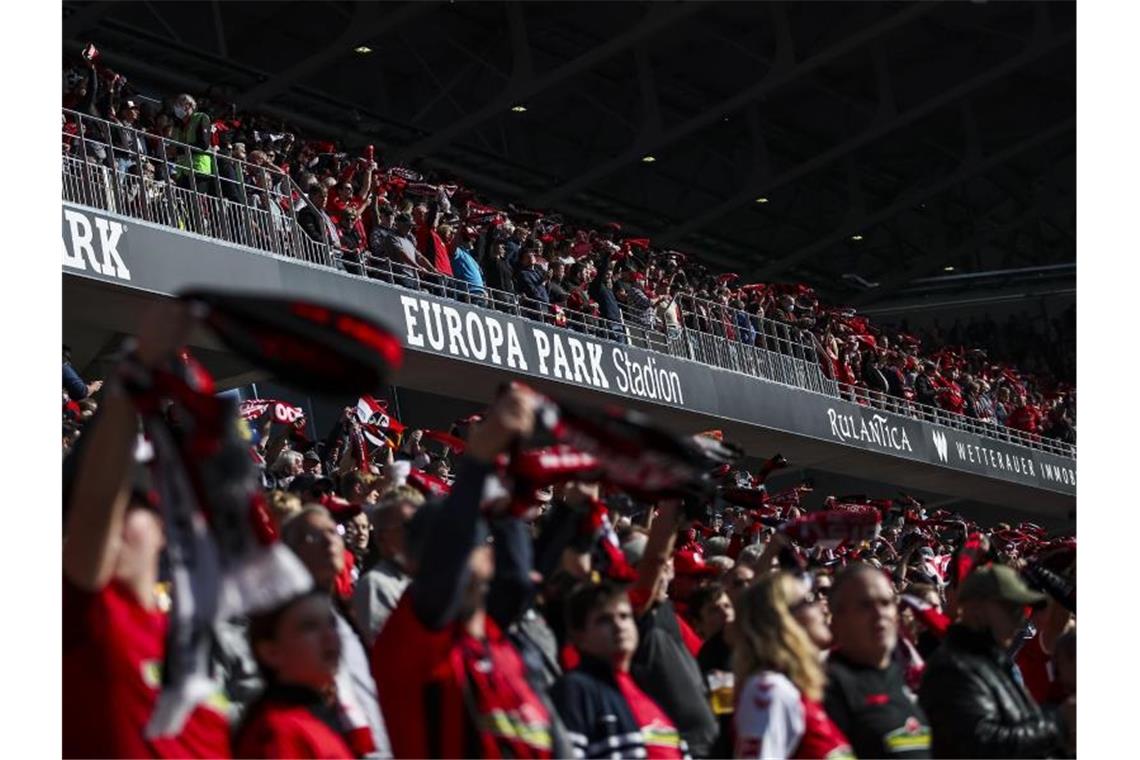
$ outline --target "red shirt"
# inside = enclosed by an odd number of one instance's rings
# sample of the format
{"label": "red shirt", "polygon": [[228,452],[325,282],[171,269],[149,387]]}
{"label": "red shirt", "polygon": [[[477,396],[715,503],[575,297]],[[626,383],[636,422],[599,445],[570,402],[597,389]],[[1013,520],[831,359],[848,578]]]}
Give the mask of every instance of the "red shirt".
{"label": "red shirt", "polygon": [[673,723],[653,700],[641,690],[627,672],[615,670],[615,679],[618,687],[640,728],[648,758],[680,758],[684,756],[681,747],[681,739]]}
{"label": "red shirt", "polygon": [[522,659],[489,617],[486,621],[486,640],[478,640],[468,634],[462,623],[454,623],[438,631],[425,627],[415,615],[411,592],[404,594],[376,640],[372,652],[372,669],[395,757],[500,757],[508,754],[517,757],[551,757],[552,747],[549,713],[527,683]]}
{"label": "red shirt", "polygon": [[842,732],[827,715],[821,705],[803,695],[785,675],[771,671],[761,671],[749,677],[737,692],[734,719],[736,739],[734,756],[740,758],[815,758],[831,760],[854,757],[851,747]]}
{"label": "red shirt", "polygon": [[432,261],[437,271],[449,277],[453,276],[453,271],[447,249],[437,232],[425,225],[420,227],[416,233],[416,239],[417,249],[427,258]]}
{"label": "red shirt", "polygon": [[1057,679],[1052,657],[1042,649],[1039,630],[1032,639],[1023,645],[1017,655],[1016,663],[1021,673],[1025,686],[1035,701],[1039,704],[1063,702],[1069,695],[1066,689]]}
{"label": "red shirt", "polygon": [[1007,418],[1006,424],[1010,427],[1028,433],[1036,433],[1038,428],[1038,413],[1031,405],[1026,405],[1017,408],[1012,411]]}
{"label": "red shirt", "polygon": [[144,608],[130,590],[115,581],[95,594],[80,589],[65,579],[63,583],[63,757],[230,757],[229,724],[223,711],[229,706],[221,696],[194,709],[180,735],[153,740],[144,739],[143,731],[154,710],[159,691],[168,620],[166,614]]}
{"label": "red shirt", "polygon": [[236,747],[238,756],[244,758],[321,758],[350,759],[356,757],[339,733],[315,715],[302,704],[273,701],[262,701],[254,708],[237,736]]}

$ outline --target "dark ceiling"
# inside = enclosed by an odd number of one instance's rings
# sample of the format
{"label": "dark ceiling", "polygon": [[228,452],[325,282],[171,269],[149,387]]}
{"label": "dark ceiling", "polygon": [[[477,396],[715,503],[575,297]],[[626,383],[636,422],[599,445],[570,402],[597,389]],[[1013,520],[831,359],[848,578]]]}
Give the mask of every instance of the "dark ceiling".
{"label": "dark ceiling", "polygon": [[666,3],[64,2],[64,52],[94,40],[110,65],[156,87],[201,91],[212,85],[229,98],[354,147],[375,142],[383,157],[453,176],[491,197],[599,222],[614,220],[660,244],[697,254],[711,265],[759,280],[806,279],[834,298],[865,306],[915,290],[915,279],[1001,271],[960,281],[972,292],[1031,279],[1052,286],[1075,282],[1076,15],[1074,2],[930,2]]}

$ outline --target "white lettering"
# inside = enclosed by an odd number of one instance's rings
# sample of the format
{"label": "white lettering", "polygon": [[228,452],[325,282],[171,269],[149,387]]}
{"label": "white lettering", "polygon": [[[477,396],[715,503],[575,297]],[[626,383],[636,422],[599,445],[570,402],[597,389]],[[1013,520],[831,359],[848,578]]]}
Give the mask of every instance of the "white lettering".
{"label": "white lettering", "polygon": [[508,366],[524,371],[528,370],[526,360],[521,348],[521,344],[518,336],[512,323],[507,322]]}
{"label": "white lettering", "polygon": [[623,351],[619,348],[614,348],[612,354],[613,361],[618,375],[617,384],[618,389],[623,392],[629,392],[630,389],[625,356]]}
{"label": "white lettering", "polygon": [[418,310],[418,304],[415,298],[402,295],[400,297],[405,316],[405,321],[407,333],[407,340],[409,345],[415,347],[423,348],[425,344],[423,336],[418,333],[417,328],[417,320],[414,312]]}
{"label": "white lettering", "polygon": [[[586,346],[591,366],[592,374],[592,384],[596,387],[600,387],[604,389],[609,389],[609,381],[601,365],[602,353],[602,346],[589,341]],[[615,355],[615,365],[616,363],[616,353]]]}
{"label": "white lettering", "polygon": [[448,337],[449,353],[457,356],[461,354],[465,357],[471,358],[464,340],[462,322],[460,314],[457,309],[447,306],[443,311],[447,327]]}
{"label": "white lettering", "polygon": [[580,341],[574,337],[567,337],[571,354],[574,371],[574,381],[578,383],[585,383],[590,382],[588,371],[586,364],[586,357],[585,350]]}
{"label": "white lettering", "polygon": [[532,331],[536,346],[538,355],[538,367],[541,374],[546,375],[550,374],[548,369],[547,360],[551,352],[551,347],[549,338],[545,332],[538,328],[532,328]]}
{"label": "white lettering", "polygon": [[560,337],[557,333],[553,333],[554,369],[555,376],[567,380],[572,380],[572,374],[565,350]]}
{"label": "white lettering", "polygon": [[475,359],[482,361],[486,359],[487,355],[487,340],[484,326],[479,314],[473,311],[469,311],[466,316],[465,322],[466,330],[471,351]]}
{"label": "white lettering", "polygon": [[130,273],[117,251],[117,246],[123,231],[122,224],[95,216],[95,225],[99,232],[101,250],[104,258],[102,272],[106,275],[115,276],[126,281],[131,279]]}
{"label": "white lettering", "polygon": [[425,315],[425,326],[427,341],[434,351],[442,351],[445,344],[445,337],[441,314],[441,306],[437,303],[430,303],[425,300],[421,300],[421,309]]}
{"label": "white lettering", "polygon": [[490,349],[492,361],[497,365],[502,365],[502,360],[498,349],[504,345],[504,336],[501,324],[494,317],[487,317],[488,341]]}

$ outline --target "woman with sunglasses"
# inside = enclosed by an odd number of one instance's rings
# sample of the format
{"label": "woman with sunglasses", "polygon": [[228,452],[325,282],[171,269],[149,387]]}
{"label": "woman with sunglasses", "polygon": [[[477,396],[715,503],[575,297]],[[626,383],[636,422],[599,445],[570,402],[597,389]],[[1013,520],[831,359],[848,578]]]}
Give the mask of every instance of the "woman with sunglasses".
{"label": "woman with sunglasses", "polygon": [[763,577],[740,596],[736,605],[734,665],[737,696],[735,715],[736,739],[735,756],[742,758],[846,758],[854,756],[846,738],[827,716],[821,704],[825,681],[820,651],[830,645],[830,635],[819,601],[806,583],[790,573],[778,572]]}

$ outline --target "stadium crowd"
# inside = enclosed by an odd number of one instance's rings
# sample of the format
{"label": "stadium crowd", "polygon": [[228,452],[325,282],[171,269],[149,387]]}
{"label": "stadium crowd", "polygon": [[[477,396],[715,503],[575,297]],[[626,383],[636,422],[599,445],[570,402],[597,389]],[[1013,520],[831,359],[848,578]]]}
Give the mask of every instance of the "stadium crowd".
{"label": "stadium crowd", "polygon": [[[183,94],[160,102],[141,99],[122,75],[100,65],[98,50],[91,44],[78,63],[64,64],[64,154],[145,179],[147,193],[160,197],[165,182],[257,208],[278,218],[292,213],[307,236],[339,252],[335,262],[349,272],[392,280],[494,305],[506,298],[542,319],[580,330],[591,324],[604,337],[623,341],[622,322],[674,336],[682,326],[741,343],[782,350],[774,326],[811,343],[824,371],[849,399],[902,410],[921,404],[984,423],[1076,444],[1076,388],[1045,372],[1022,372],[1009,361],[1014,345],[1044,357],[1062,343],[1041,338],[1003,342],[1004,353],[992,355],[978,346],[992,343],[995,332],[952,333],[925,340],[904,330],[877,325],[850,309],[824,304],[807,284],[745,283],[734,273],[716,273],[680,252],[653,248],[651,240],[623,235],[617,222],[594,230],[554,214],[486,203],[470,189],[402,167],[382,165],[374,145],[350,153],[322,137],[304,138],[282,122],[238,110],[220,99]],[[1063,351],[1051,365],[1069,373],[1071,362]],[[173,152],[157,136],[193,147]],[[74,113],[97,118],[80,124]]]}
{"label": "stadium crowd", "polygon": [[[186,526],[165,520],[154,495],[179,480],[148,460],[138,421],[160,419],[186,440],[191,478],[207,501],[232,497],[241,467],[216,467],[213,458],[231,425],[211,423],[210,385],[179,347],[187,334],[181,316],[147,320],[135,348],[104,383],[84,381],[65,355],[63,610],[63,744],[65,757],[931,757],[1075,757],[1075,537],[1053,536],[1032,523],[983,526],[907,497],[828,496],[818,501],[807,484],[769,494],[764,481],[788,463],[776,454],[754,471],[726,463],[704,477],[709,489],[654,497],[628,479],[654,465],[654,457],[599,470],[599,460],[541,444],[542,397],[519,385],[506,390],[484,413],[456,421],[448,431],[408,429],[371,395],[348,408],[322,441],[309,440],[290,404],[269,399],[244,404],[240,459],[257,477],[258,528],[279,539],[306,582],[268,608],[222,620],[209,628],[207,682],[197,682],[177,733],[155,736],[147,731],[183,638],[166,633],[187,620],[170,612],[170,583],[201,573],[202,556],[187,561]],[[704,450],[721,443],[713,430],[695,439],[642,439],[633,457],[655,446],[661,458],[682,445]],[[642,428],[627,420],[589,429],[600,444]],[[161,372],[192,376],[203,396],[180,392]],[[210,527],[219,537],[236,535],[214,505]],[[162,440],[150,435],[150,460],[163,462]],[[277,579],[262,573],[257,586],[270,588]]]}

